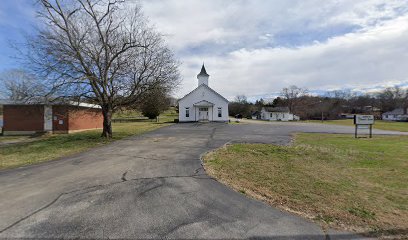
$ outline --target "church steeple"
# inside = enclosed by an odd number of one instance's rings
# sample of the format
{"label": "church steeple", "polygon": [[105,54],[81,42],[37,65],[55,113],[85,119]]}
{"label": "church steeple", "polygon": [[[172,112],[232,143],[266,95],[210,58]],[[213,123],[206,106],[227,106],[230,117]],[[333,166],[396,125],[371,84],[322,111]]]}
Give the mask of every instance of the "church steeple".
{"label": "church steeple", "polygon": [[205,67],[203,62],[203,64],[200,72],[197,76],[198,82],[198,86],[203,85],[201,84],[206,84],[208,87],[208,80],[210,75],[207,73]]}
{"label": "church steeple", "polygon": [[204,64],[205,63],[203,63],[200,73],[197,75],[209,76],[206,71]]}

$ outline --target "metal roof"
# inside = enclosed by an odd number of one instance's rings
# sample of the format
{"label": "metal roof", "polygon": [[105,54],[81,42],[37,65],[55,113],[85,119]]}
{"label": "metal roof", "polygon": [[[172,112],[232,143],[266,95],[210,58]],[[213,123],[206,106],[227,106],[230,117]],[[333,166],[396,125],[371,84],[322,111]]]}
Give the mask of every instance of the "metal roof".
{"label": "metal roof", "polygon": [[64,102],[30,102],[14,101],[6,99],[0,99],[0,105],[66,105],[73,106],[90,108],[94,108],[101,109],[101,106],[94,104],[79,102],[72,101]]}
{"label": "metal roof", "polygon": [[264,110],[267,112],[290,112],[288,107],[264,107]]}

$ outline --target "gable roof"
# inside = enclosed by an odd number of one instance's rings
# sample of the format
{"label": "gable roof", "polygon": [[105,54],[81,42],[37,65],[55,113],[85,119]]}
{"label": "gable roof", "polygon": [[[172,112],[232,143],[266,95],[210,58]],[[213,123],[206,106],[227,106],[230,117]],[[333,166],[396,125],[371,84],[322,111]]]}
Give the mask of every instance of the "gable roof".
{"label": "gable roof", "polygon": [[208,102],[210,101],[203,100],[201,101],[200,101],[196,103],[192,104],[195,106],[204,106],[202,107],[209,106],[214,106],[214,103]]}
{"label": "gable roof", "polygon": [[224,97],[220,94],[211,88],[207,85],[206,84],[202,84],[196,88],[189,93],[185,95],[185,96],[178,100],[179,101],[180,101],[193,93],[202,87],[206,88],[221,98],[228,103],[230,102]]}
{"label": "gable roof", "polygon": [[269,112],[290,112],[288,107],[264,107],[264,109],[263,107],[264,111]]}

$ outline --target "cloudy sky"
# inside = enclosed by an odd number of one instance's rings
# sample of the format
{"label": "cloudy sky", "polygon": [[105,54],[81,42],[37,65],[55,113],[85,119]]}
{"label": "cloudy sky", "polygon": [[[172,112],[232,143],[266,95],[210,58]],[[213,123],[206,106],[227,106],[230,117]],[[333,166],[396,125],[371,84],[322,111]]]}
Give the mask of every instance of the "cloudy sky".
{"label": "cloudy sky", "polygon": [[[182,84],[175,94],[179,98],[197,86],[196,76],[203,61],[210,76],[210,86],[231,100],[238,94],[244,94],[251,99],[274,96],[284,87],[294,85],[307,88],[316,93],[338,89],[366,90],[370,91],[388,86],[408,86],[408,0],[226,0],[141,0],[144,11],[151,21],[166,37],[168,43],[182,63],[181,70],[183,78]],[[7,43],[21,40],[22,32],[30,32],[36,20],[34,5],[28,0],[6,0],[0,7],[0,70],[15,67],[14,52]]]}

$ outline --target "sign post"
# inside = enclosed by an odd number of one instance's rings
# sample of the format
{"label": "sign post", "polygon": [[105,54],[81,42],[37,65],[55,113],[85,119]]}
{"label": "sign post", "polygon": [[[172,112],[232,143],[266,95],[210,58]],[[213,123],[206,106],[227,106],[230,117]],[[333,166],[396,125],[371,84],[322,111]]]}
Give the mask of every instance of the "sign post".
{"label": "sign post", "polygon": [[372,115],[354,115],[355,133],[355,138],[358,138],[358,129],[369,129],[369,138],[372,138],[372,126],[374,123],[374,116]]}

